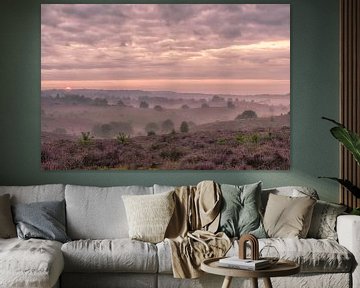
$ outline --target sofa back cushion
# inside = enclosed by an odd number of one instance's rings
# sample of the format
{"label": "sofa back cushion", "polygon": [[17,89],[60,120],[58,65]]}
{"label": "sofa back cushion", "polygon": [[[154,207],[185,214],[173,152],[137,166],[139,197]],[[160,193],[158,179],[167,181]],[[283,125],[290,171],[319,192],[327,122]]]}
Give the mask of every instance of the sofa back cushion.
{"label": "sofa back cushion", "polygon": [[14,224],[12,215],[11,211],[10,198],[8,194],[6,194],[0,196],[0,238],[11,238],[16,237],[16,229]]}
{"label": "sofa back cushion", "polygon": [[146,195],[153,194],[153,187],[132,186],[105,187],[105,188],[86,186],[66,185],[65,190],[66,209],[67,221],[67,230],[68,234],[71,239],[105,239],[128,238],[128,227],[125,209],[122,199],[122,195]]}
{"label": "sofa back cushion", "polygon": [[154,190],[154,194],[164,193],[172,191],[176,189],[176,186],[172,186],[164,185],[154,184],[153,186]]}
{"label": "sofa back cushion", "polygon": [[26,203],[38,202],[49,201],[60,201],[64,200],[64,190],[65,186],[61,184],[46,184],[48,185],[24,186],[0,186],[0,195],[9,194],[10,198],[11,204]]}

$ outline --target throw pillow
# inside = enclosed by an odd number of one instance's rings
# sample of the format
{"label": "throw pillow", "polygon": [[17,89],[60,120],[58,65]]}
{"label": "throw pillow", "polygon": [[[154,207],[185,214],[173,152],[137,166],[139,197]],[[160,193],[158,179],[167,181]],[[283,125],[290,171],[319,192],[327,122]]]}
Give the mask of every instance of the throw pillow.
{"label": "throw pillow", "polygon": [[318,239],[328,239],[337,240],[336,224],[336,220],[338,216],[346,211],[346,206],[332,203],[329,203],[324,201],[318,200],[315,205],[312,217],[310,228],[308,233],[308,237]]}
{"label": "throw pillow", "polygon": [[167,227],[174,211],[175,203],[173,196],[174,191],[152,195],[126,195],[122,196],[125,208],[129,229],[129,238],[154,243],[161,242],[164,238]]}
{"label": "throw pillow", "polygon": [[51,201],[47,202],[37,202],[26,204],[15,204],[13,207],[13,213],[18,235],[19,238],[26,239],[35,238],[58,241],[63,243],[71,240],[70,239],[65,232],[65,201]]}
{"label": "throw pillow", "polygon": [[273,194],[269,194],[269,199],[266,208],[264,218],[264,227],[269,237],[287,238],[291,238],[295,237],[304,238],[306,237],[309,229],[313,210],[316,200],[308,196],[304,197],[296,197],[282,196]]}
{"label": "throw pillow", "polygon": [[261,194],[262,202],[262,215],[264,214],[268,199],[269,195],[270,194],[274,194],[283,196],[296,197],[303,197],[308,196],[315,199],[320,199],[316,190],[310,187],[302,186],[281,186],[283,187],[278,187],[263,189]]}
{"label": "throw pillow", "polygon": [[11,211],[10,197],[8,193],[4,195],[0,196],[0,238],[11,238],[16,237],[16,231],[12,216]]}
{"label": "throw pillow", "polygon": [[260,206],[261,182],[252,184],[239,186],[223,184],[221,185],[222,197],[222,208],[220,214],[220,222],[218,230],[226,233],[230,237],[239,237],[244,234],[250,233],[259,238],[265,238],[266,234],[262,224],[260,213]]}

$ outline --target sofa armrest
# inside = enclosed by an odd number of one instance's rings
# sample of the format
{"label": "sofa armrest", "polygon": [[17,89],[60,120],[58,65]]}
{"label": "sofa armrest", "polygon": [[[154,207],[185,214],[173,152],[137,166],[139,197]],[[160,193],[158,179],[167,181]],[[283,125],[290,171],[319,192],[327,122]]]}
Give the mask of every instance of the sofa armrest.
{"label": "sofa armrest", "polygon": [[337,231],[339,244],[345,247],[354,255],[355,259],[355,263],[352,275],[353,287],[360,287],[360,227],[360,216],[352,215],[342,215],[337,217]]}

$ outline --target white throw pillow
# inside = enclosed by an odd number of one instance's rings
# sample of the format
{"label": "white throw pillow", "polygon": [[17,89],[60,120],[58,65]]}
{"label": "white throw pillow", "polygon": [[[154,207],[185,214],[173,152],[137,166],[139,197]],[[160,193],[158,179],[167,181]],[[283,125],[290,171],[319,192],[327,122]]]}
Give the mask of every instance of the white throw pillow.
{"label": "white throw pillow", "polygon": [[154,243],[161,242],[164,238],[165,233],[173,213],[175,205],[175,202],[173,196],[174,191],[152,195],[126,195],[122,196],[126,212],[129,229],[129,238]]}

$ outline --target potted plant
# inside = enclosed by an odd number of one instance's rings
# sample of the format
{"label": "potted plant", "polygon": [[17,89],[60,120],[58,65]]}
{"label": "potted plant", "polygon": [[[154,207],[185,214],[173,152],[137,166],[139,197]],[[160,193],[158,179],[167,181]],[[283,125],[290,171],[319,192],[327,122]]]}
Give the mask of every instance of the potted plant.
{"label": "potted plant", "polygon": [[[330,129],[331,134],[339,141],[350,151],[358,165],[360,165],[360,136],[354,132],[349,130],[342,124],[332,119],[325,117],[321,118],[336,124],[336,126]],[[333,177],[318,177],[321,178],[325,178],[333,180],[338,182],[353,194],[356,198],[360,198],[360,188],[353,184],[350,180]],[[358,207],[353,209],[352,214],[360,215],[360,207]]]}

